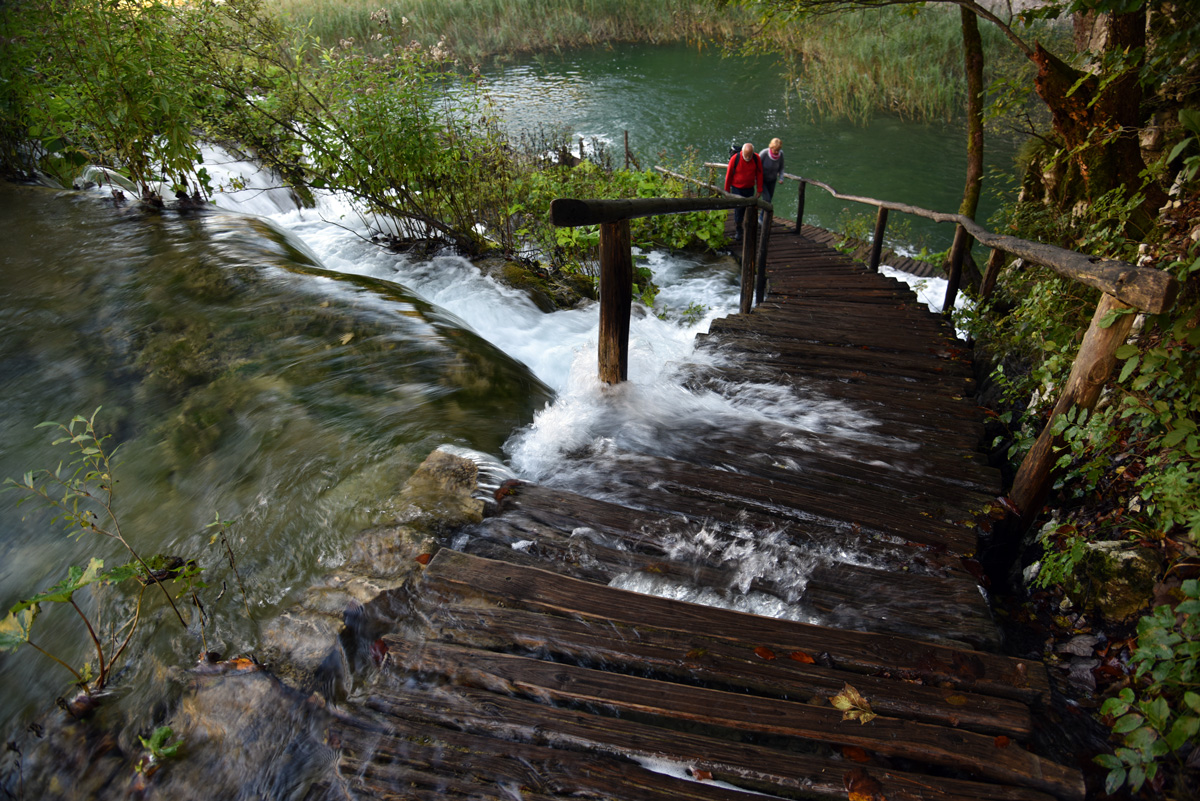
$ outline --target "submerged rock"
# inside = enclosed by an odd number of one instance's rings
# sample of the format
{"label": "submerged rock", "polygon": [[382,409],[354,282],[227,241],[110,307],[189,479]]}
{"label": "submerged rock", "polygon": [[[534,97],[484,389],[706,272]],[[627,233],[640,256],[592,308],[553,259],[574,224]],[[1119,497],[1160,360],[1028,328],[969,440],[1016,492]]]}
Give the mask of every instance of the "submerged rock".
{"label": "submerged rock", "polygon": [[507,286],[524,292],[541,311],[549,313],[557,310],[574,308],[584,301],[596,299],[596,289],[591,279],[584,275],[558,271],[552,272],[542,271],[504,258],[486,258],[474,262],[482,273]]}
{"label": "submerged rock", "polygon": [[413,473],[389,505],[396,519],[390,524],[366,530],[354,540],[344,565],[306,591],[296,605],[264,626],[262,652],[265,661],[292,686],[335,700],[349,691],[354,671],[369,664],[371,645],[405,610],[403,587],[422,569],[422,557],[435,551],[437,535],[483,519],[484,502],[475,497],[479,470],[473,461],[436,449]]}

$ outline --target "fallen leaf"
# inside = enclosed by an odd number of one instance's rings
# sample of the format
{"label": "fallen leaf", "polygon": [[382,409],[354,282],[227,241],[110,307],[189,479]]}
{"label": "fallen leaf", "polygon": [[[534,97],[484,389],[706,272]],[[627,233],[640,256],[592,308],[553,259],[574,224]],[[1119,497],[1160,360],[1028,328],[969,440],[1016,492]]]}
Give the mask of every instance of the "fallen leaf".
{"label": "fallen leaf", "polygon": [[422,565],[427,565],[431,560],[433,554],[427,553],[422,553],[415,558],[417,562]]}
{"label": "fallen leaf", "polygon": [[846,773],[843,778],[849,801],[887,801],[882,792],[882,787],[878,781],[873,778],[862,768],[854,768]]}
{"label": "fallen leaf", "polygon": [[692,769],[692,777],[699,781],[711,781],[713,777],[712,773],[706,770]]}
{"label": "fallen leaf", "polygon": [[947,703],[956,706],[963,706],[967,704],[968,700],[965,696],[956,694],[950,696],[945,699]]}
{"label": "fallen leaf", "polygon": [[774,660],[776,657],[775,653],[769,649],[763,646],[759,646],[754,649],[756,655],[764,660],[769,661]]}
{"label": "fallen leaf", "polygon": [[354,337],[354,333],[348,333],[343,335],[340,339],[341,344],[345,345],[349,343]]}
{"label": "fallen leaf", "polygon": [[685,656],[688,659],[700,659],[707,655],[707,648],[696,648],[689,651]]}
{"label": "fallen leaf", "polygon": [[669,572],[669,565],[662,562],[651,562],[653,563],[648,563],[641,568],[642,572],[659,575],[663,575]]}
{"label": "fallen leaf", "polygon": [[859,720],[863,725],[878,716],[872,710],[866,699],[854,688],[848,684],[844,684],[843,690],[830,699],[832,705],[843,713],[842,721],[851,720]]}
{"label": "fallen leaf", "polygon": [[847,758],[857,762],[864,763],[869,762],[870,758],[866,752],[861,748],[854,746],[843,746],[842,751],[843,755]]}
{"label": "fallen leaf", "polygon": [[808,664],[815,664],[815,659],[805,652],[801,651],[793,651],[790,655],[791,659],[798,662]]}
{"label": "fallen leaf", "polygon": [[1005,748],[1009,745],[1010,741],[1008,737],[1003,735],[997,735],[994,740],[994,744],[996,748]]}
{"label": "fallen leaf", "polygon": [[374,641],[370,647],[370,656],[373,662],[377,666],[382,665],[387,655],[389,648],[383,639],[379,638]]}

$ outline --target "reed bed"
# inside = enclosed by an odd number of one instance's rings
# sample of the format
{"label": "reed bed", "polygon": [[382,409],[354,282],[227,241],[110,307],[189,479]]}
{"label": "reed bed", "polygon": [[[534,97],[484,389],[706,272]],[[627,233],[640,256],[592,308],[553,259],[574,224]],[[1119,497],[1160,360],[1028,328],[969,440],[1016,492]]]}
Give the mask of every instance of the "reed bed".
{"label": "reed bed", "polygon": [[471,64],[493,55],[586,46],[625,41],[731,40],[751,22],[747,12],[739,7],[715,8],[713,4],[691,0],[660,0],[651,4],[640,0],[410,0],[267,0],[268,4],[293,21],[305,25],[327,45],[346,39],[365,42],[379,29],[371,19],[372,12],[385,10],[394,26],[407,19],[406,36],[428,47],[441,42],[451,55]]}

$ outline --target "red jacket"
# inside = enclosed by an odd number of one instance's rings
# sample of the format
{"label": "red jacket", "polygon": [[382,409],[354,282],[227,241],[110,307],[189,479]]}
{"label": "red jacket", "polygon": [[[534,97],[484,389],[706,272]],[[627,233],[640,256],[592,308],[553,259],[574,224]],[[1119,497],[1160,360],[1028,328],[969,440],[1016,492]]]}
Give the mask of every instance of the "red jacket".
{"label": "red jacket", "polygon": [[731,157],[727,169],[724,189],[728,193],[732,187],[745,189],[753,186],[759,194],[763,191],[763,172],[761,160],[757,153],[753,154],[750,161],[743,159],[740,151]]}

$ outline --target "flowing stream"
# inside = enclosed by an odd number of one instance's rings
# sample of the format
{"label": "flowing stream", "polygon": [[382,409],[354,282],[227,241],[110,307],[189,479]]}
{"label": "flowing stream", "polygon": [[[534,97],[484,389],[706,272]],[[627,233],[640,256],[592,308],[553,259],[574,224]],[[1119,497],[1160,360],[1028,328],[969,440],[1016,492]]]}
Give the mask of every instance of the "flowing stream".
{"label": "flowing stream", "polygon": [[[626,447],[668,455],[689,421],[766,419],[801,428],[871,434],[872,423],[839,404],[767,386],[739,387],[722,394],[686,390],[679,369],[696,360],[694,339],[713,319],[737,310],[737,274],[731,259],[643,254],[662,289],[655,310],[637,308],[631,327],[630,383],[603,393],[596,377],[596,306],[548,314],[454,255],[416,261],[371,245],[356,215],[336,197],[322,197],[319,209],[301,210],[266,177],[212,150],[208,169],[218,178],[241,175],[249,187],[219,194],[211,211],[154,213],[113,203],[104,192],[0,184],[0,379],[4,400],[0,430],[0,479],[68,462],[73,453],[38,423],[98,412],[97,421],[115,455],[115,505],[122,531],[145,551],[195,558],[207,569],[210,649],[229,654],[254,651],[261,622],[277,614],[318,577],[340,564],[355,534],[395,513],[388,503],[421,460],[443,443],[472,451],[518,477],[590,491],[588,472],[565,467],[564,455],[583,448]],[[962,183],[941,153],[962,137],[952,126],[920,126],[887,119],[866,129],[794,123],[779,109],[780,79],[766,59],[725,59],[683,48],[626,48],[535,61],[486,76],[514,129],[550,117],[579,135],[617,141],[625,129],[642,155],[694,145],[718,159],[732,138],[784,137],[790,171],[808,171],[840,188],[941,208],[951,208]],[[124,558],[116,542],[64,531],[51,512],[11,491],[0,494],[0,603],[4,609],[97,555],[113,565]],[[113,703],[148,722],[174,669],[193,663],[202,646],[197,630],[182,636],[158,597],[148,597],[140,640]],[[69,690],[70,674],[29,649],[0,656],[0,724],[17,727]],[[46,609],[34,632],[38,645],[77,665],[91,653],[81,625],[68,608]],[[226,520],[255,622],[245,621],[232,572],[207,525]],[[132,607],[129,591],[112,588],[80,595],[85,611]],[[909,145],[878,160],[878,141],[900,139]],[[772,552],[762,568],[790,569],[787,560]],[[907,195],[871,183],[883,173]],[[817,222],[830,222],[828,206],[812,205]]]}

